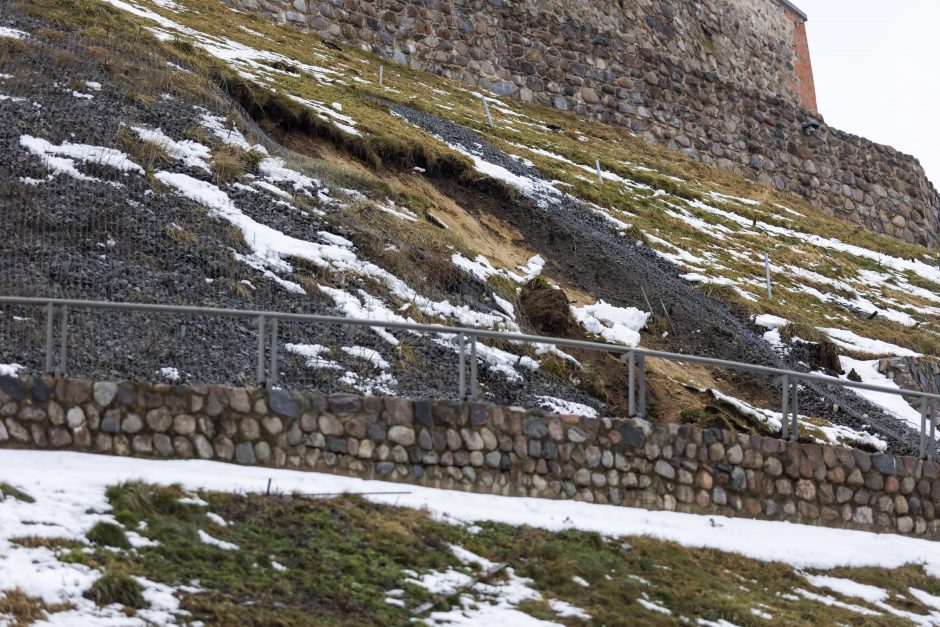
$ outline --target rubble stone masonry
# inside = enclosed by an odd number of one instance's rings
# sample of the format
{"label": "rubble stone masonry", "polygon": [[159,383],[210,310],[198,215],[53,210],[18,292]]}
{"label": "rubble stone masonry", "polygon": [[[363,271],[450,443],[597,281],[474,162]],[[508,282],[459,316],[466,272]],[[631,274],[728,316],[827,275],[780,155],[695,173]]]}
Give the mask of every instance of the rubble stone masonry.
{"label": "rubble stone masonry", "polygon": [[121,383],[72,379],[0,377],[0,447],[72,450],[156,458],[201,459],[330,473],[501,495],[567,499],[651,509],[776,520],[940,539],[940,464],[921,460],[681,425],[634,420],[592,419],[482,404],[256,389]]}

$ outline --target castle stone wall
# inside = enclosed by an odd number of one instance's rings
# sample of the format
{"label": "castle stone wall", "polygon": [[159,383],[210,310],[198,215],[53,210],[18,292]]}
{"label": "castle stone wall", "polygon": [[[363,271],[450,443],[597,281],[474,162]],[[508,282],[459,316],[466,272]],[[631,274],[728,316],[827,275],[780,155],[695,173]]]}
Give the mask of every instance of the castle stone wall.
{"label": "castle stone wall", "polygon": [[567,499],[660,510],[790,521],[798,523],[906,534],[940,540],[940,464],[914,459],[688,426],[633,420],[593,419],[481,404],[218,387],[119,383],[72,379],[1,377],[0,382],[0,447],[74,450],[158,458],[198,458],[245,464],[316,471],[501,495]]}
{"label": "castle stone wall", "polygon": [[826,126],[818,135],[805,135],[801,123],[818,116],[815,112],[815,92],[804,23],[792,11],[774,0],[227,0],[223,1],[324,36],[345,40],[416,69],[427,70],[504,95],[589,116],[608,123],[623,125],[647,139],[775,188],[800,194],[822,209],[876,231],[909,241],[938,246],[940,198],[915,158]]}

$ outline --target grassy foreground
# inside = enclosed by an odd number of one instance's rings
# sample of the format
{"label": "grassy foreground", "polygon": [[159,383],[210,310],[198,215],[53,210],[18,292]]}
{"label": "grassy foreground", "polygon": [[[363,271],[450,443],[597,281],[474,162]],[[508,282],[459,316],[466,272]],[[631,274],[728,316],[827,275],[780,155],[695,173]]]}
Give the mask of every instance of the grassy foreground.
{"label": "grassy foreground", "polygon": [[[557,532],[498,524],[452,525],[434,520],[425,511],[378,505],[356,496],[318,497],[200,493],[196,499],[179,488],[126,483],[107,491],[118,525],[100,522],[88,533],[89,543],[25,538],[15,541],[26,546],[50,546],[62,561],[83,563],[104,573],[86,596],[101,604],[120,603],[128,613],[145,605],[134,576],[181,587],[182,608],[192,613],[189,622],[216,625],[402,625],[428,618],[462,603],[456,596],[434,595],[414,582],[425,573],[453,569],[495,586],[508,577],[526,577],[543,598],[516,603],[517,611],[565,625],[678,625],[688,620],[727,621],[736,625],[784,624],[789,625],[898,625],[901,620],[861,600],[814,588],[799,572],[784,564],[757,562],[735,554],[689,548],[644,537],[614,538],[572,530]],[[843,569],[828,574],[887,589],[892,607],[921,614],[930,610],[909,593],[911,587],[939,595],[940,583],[914,564],[900,569]],[[15,591],[0,598],[0,613],[12,613],[15,625],[29,624],[44,612],[61,611]],[[491,574],[461,563],[450,548],[456,545],[506,567]],[[561,615],[550,605],[560,600],[582,609],[592,618]],[[154,541],[154,545],[128,549],[126,535],[130,530]],[[800,589],[851,605],[851,610],[807,598]],[[463,607],[476,603],[473,590],[464,590]],[[207,543],[205,533],[227,545]],[[872,615],[859,615],[859,607],[872,611]]]}

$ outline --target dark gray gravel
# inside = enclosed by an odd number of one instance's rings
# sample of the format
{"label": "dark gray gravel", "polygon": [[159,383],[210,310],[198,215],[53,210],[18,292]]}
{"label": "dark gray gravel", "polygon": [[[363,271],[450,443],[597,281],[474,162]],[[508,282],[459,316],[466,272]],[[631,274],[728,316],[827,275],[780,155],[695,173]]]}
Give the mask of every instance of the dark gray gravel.
{"label": "dark gray gravel", "polygon": [[[583,288],[613,304],[648,310],[647,297],[654,307],[664,303],[678,332],[669,336],[667,350],[805,371],[805,365],[790,362],[779,355],[757,334],[754,325],[737,317],[722,304],[709,298],[678,275],[677,270],[648,247],[627,239],[608,221],[571,195],[550,192],[537,194],[528,200],[500,203],[496,210],[525,236],[529,245],[545,257],[552,269],[570,278]],[[915,452],[917,433],[852,392],[809,383],[800,400],[800,409],[857,429],[870,427],[888,441],[893,451]],[[538,172],[489,143],[471,130],[419,109],[395,105],[393,110],[413,124],[491,163],[501,166],[516,175],[548,183]],[[779,387],[767,378],[744,375],[740,379],[764,387],[769,398],[779,398]],[[835,403],[841,410],[832,412]]]}
{"label": "dark gray gravel", "polygon": [[[0,93],[25,100],[0,100],[0,234],[0,294],[194,305],[339,315],[331,300],[315,291],[308,295],[292,294],[233,257],[232,250],[245,251],[231,236],[227,222],[207,217],[205,209],[140,175],[126,176],[107,166],[79,165],[79,171],[99,181],[81,181],[63,174],[38,184],[23,183],[22,178],[45,179],[50,172],[42,160],[19,144],[22,136],[131,150],[122,139],[122,125],[158,128],[174,139],[194,138],[199,106],[221,116],[232,116],[273,154],[289,158],[294,155],[268,137],[224,93],[204,101],[158,98],[150,102],[132,98],[116,87],[110,75],[85,57],[84,42],[75,36],[50,41],[34,35],[35,46],[15,57],[0,54],[0,73],[14,76],[0,81]],[[251,385],[256,379],[257,331],[250,321],[226,318],[174,317],[72,310],[70,314],[66,374],[125,379],[154,378],[163,367],[177,368],[183,381]],[[423,335],[396,333],[412,350],[400,352],[368,329],[280,323],[280,384],[287,386],[335,391],[355,389],[338,379],[346,370],[363,379],[376,379],[381,373],[365,361],[349,357],[340,348],[356,345],[378,350],[391,364],[397,384],[387,386],[402,396],[456,399],[458,385],[456,352]],[[301,239],[318,242],[318,230],[337,232],[354,239],[356,224],[338,208],[307,200],[306,208],[324,210],[332,220],[287,209],[273,197],[228,186],[225,191],[243,211],[257,221]],[[41,311],[25,308],[0,309],[0,363],[18,362],[37,374],[44,369],[45,319]],[[518,384],[481,366],[480,379],[489,400],[506,404],[538,405],[535,395],[557,396],[597,406],[601,404],[569,387],[530,373]],[[284,350],[287,343],[319,344],[332,349],[327,357],[343,369],[309,368],[305,360]],[[471,307],[486,310],[493,302],[489,288],[469,277],[452,298]],[[18,14],[5,14],[0,6],[0,23],[34,34],[45,24]],[[210,181],[209,173],[174,162],[155,163],[154,167]],[[198,238],[184,243],[166,235],[172,223]],[[342,287],[349,292],[375,289],[350,276]],[[101,92],[87,87],[85,81],[101,82]],[[72,89],[94,96],[90,99],[72,96]],[[61,51],[72,52],[74,60],[62,60]]]}

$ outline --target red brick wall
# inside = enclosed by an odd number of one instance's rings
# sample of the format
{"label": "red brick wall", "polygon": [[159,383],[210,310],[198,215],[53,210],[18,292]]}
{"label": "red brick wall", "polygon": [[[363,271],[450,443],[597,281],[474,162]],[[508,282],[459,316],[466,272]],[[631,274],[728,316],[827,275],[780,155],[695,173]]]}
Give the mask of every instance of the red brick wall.
{"label": "red brick wall", "polygon": [[814,112],[818,112],[813,71],[805,23],[800,16],[788,8],[785,8],[786,13],[789,18],[794,21],[794,48],[796,57],[795,64],[795,77],[791,86],[799,94],[801,106]]}

